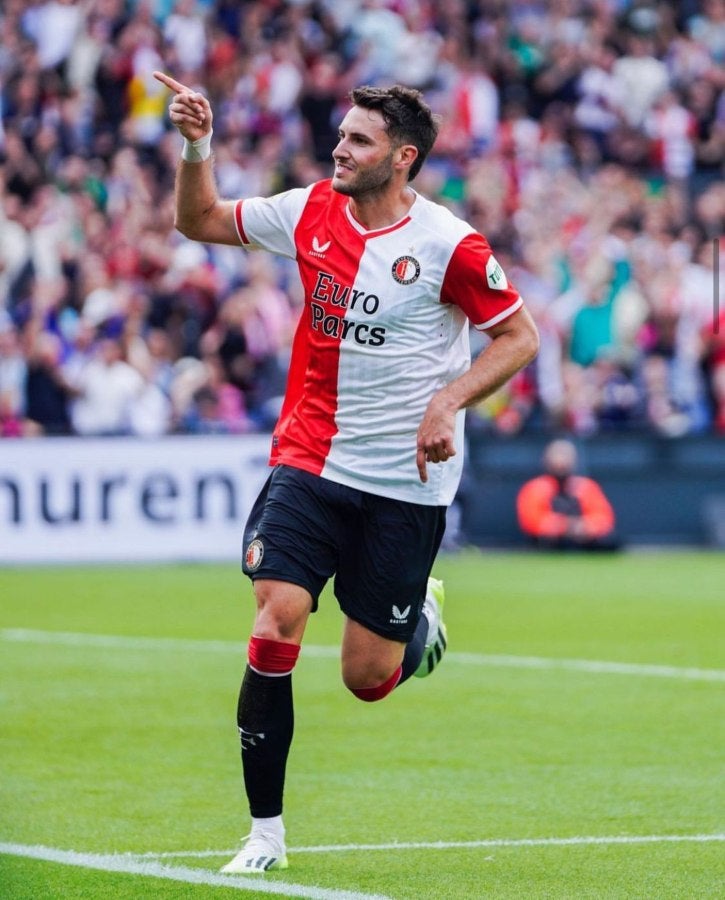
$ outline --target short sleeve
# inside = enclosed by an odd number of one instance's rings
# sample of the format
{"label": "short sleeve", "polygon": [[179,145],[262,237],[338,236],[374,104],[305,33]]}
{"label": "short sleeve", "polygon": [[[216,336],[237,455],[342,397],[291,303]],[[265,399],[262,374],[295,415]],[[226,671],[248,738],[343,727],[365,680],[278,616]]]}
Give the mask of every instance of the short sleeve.
{"label": "short sleeve", "polygon": [[295,259],[296,253],[294,238],[295,230],[309,198],[310,188],[292,190],[266,198],[257,197],[238,201],[235,206],[235,222],[240,241],[246,249],[263,249],[279,255]]}
{"label": "short sleeve", "polygon": [[458,306],[477,329],[482,330],[492,327],[507,318],[523,306],[523,301],[515,288],[508,280],[485,238],[476,232],[463,238],[454,251],[445,273],[441,290],[441,302]]}

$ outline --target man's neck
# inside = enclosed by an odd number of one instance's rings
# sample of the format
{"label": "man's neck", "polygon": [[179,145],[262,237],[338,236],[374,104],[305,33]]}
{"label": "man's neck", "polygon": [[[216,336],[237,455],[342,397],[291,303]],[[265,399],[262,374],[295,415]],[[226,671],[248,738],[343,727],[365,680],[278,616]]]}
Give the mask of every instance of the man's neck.
{"label": "man's neck", "polygon": [[349,201],[349,209],[355,220],[367,230],[372,231],[379,230],[394,225],[406,216],[416,199],[416,193],[406,185],[399,192],[358,198],[351,197]]}

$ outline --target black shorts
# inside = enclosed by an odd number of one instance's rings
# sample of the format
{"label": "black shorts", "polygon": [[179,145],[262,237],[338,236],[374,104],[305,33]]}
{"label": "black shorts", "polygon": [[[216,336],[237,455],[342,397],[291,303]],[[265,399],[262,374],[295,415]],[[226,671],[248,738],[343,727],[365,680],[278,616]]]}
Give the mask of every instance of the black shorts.
{"label": "black shorts", "polygon": [[334,591],[342,612],[378,635],[407,643],[412,637],[421,612],[428,578],[445,529],[445,508],[394,500],[347,487],[288,465],[275,467],[255,503],[245,527],[243,570],[251,579],[274,579],[294,583],[306,589],[313,597],[313,612],[317,609],[319,595],[329,578],[335,575]]}

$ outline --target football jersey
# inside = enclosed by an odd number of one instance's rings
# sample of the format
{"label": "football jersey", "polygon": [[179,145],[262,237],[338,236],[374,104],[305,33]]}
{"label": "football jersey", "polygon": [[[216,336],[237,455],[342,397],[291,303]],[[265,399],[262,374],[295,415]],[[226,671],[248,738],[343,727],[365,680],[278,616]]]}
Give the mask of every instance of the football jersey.
{"label": "football jersey", "polygon": [[428,482],[421,483],[416,464],[417,431],[432,395],[470,368],[468,324],[484,330],[507,318],[523,305],[520,296],[508,281],[485,239],[444,207],[417,195],[405,218],[381,230],[366,230],[351,214],[347,197],[334,191],[328,180],[270,197],[239,200],[235,206],[235,218],[241,244],[248,249],[262,249],[297,260],[304,291],[304,308],[294,337],[287,388],[280,416],[273,434],[270,463],[291,465],[354,488],[396,499],[428,505],[448,505],[454,498],[463,465],[463,410],[456,416],[455,455],[443,464],[427,464]]}

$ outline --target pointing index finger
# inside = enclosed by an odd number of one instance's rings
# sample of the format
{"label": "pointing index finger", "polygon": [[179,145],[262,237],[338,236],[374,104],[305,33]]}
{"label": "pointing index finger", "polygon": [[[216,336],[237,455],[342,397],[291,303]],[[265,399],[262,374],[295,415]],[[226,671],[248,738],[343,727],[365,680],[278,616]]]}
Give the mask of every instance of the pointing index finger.
{"label": "pointing index finger", "polygon": [[153,74],[154,78],[164,84],[169,88],[176,93],[189,92],[192,90],[164,73],[159,71],[154,71]]}
{"label": "pointing index finger", "polygon": [[416,455],[416,462],[419,474],[420,481],[425,484],[428,479],[426,461],[426,456],[424,448],[418,448]]}

